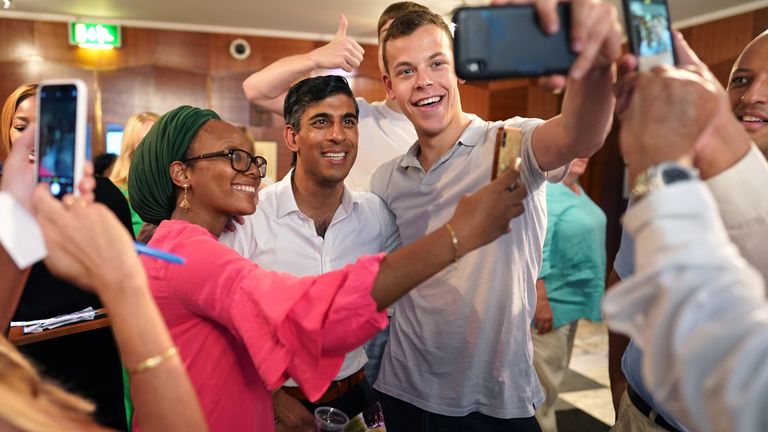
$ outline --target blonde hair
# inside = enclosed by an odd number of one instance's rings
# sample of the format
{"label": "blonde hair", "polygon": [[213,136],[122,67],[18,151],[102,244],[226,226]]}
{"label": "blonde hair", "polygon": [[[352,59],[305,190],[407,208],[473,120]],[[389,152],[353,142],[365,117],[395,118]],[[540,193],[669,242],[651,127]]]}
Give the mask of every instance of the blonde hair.
{"label": "blonde hair", "polygon": [[125,123],[120,153],[115,162],[109,178],[116,185],[123,188],[127,187],[128,175],[135,148],[143,138],[141,134],[143,127],[149,122],[155,122],[159,119],[160,115],[150,112],[143,112],[132,115]]}
{"label": "blonde hair", "polygon": [[11,146],[11,139],[10,134],[13,118],[19,105],[28,98],[36,96],[38,84],[23,84],[16,89],[7,97],[0,113],[0,162],[5,161],[10,152]]}
{"label": "blonde hair", "polygon": [[94,422],[91,416],[95,408],[94,404],[78,396],[69,393],[57,386],[42,379],[30,362],[4,337],[0,336],[0,408],[0,425],[7,424],[26,432],[41,432],[53,430],[105,430]]}

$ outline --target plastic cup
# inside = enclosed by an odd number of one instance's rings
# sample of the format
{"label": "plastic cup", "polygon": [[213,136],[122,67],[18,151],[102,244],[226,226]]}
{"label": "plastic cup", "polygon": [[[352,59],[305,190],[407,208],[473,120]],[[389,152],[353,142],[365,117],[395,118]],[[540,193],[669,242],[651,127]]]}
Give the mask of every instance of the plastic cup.
{"label": "plastic cup", "polygon": [[329,407],[317,407],[314,413],[315,421],[315,432],[343,432],[349,422],[347,415],[341,411],[337,409]]}

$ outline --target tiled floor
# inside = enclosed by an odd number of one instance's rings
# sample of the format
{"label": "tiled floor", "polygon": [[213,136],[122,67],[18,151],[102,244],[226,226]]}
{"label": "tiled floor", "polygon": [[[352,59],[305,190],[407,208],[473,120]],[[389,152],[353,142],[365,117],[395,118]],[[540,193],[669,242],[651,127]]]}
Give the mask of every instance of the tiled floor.
{"label": "tiled floor", "polygon": [[557,419],[559,432],[597,432],[608,431],[614,420],[614,412],[611,400],[607,364],[608,344],[607,331],[604,323],[593,323],[583,320],[579,323],[569,372],[564,381],[556,407]]}

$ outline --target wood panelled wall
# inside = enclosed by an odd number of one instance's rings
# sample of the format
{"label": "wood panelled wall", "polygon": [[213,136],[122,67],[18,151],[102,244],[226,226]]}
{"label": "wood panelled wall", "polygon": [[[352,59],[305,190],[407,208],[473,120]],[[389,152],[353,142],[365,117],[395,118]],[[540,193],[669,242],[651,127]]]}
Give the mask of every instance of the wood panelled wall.
{"label": "wood panelled wall", "polygon": [[[0,19],[0,95],[8,95],[18,84],[54,78],[73,77],[82,79],[89,85],[91,98],[90,112],[94,155],[103,151],[103,129],[107,123],[123,123],[133,112],[150,111],[162,113],[181,104],[214,108],[225,120],[248,126],[256,139],[278,142],[278,176],[288,171],[291,156],[282,142],[283,119],[250,105],[242,93],[241,83],[251,73],[285,56],[307,52],[325,42],[248,36],[160,30],[123,27],[123,48],[110,51],[85,50],[67,45],[67,26],[63,23]],[[561,97],[538,89],[532,79],[466,83],[459,86],[464,110],[491,120],[505,119],[516,115],[547,118],[559,113]],[[681,30],[685,37],[722,82],[726,82],[732,64],[745,45],[768,27],[768,8]],[[618,134],[614,129],[603,149],[594,156],[582,183],[589,194],[606,212],[609,218],[608,249],[610,262],[618,247],[619,219],[627,203],[622,197],[623,165],[618,148]],[[364,63],[349,77],[353,92],[370,100],[379,100],[385,97],[377,65],[377,46],[366,45]],[[228,45],[234,38],[244,38],[251,44],[252,54],[247,60],[235,60],[228,55]],[[93,108],[97,93],[100,98],[100,113]]]}
{"label": "wood panelled wall", "polygon": [[[282,143],[283,118],[263,111],[247,102],[241,88],[242,81],[250,74],[285,56],[303,53],[320,46],[326,42],[289,39],[123,27],[123,46],[119,49],[107,51],[88,50],[68,45],[67,27],[66,23],[4,19],[0,19],[0,94],[7,95],[21,83],[57,78],[81,78],[90,88],[89,120],[91,125],[93,151],[96,155],[104,150],[104,129],[107,124],[125,122],[132,113],[143,111],[165,112],[181,104],[212,108],[228,121],[247,126],[257,140],[278,141],[278,176],[289,170],[290,154]],[[558,100],[532,88],[528,80],[508,80],[495,83],[481,82],[467,83],[460,86],[464,110],[492,120],[527,114],[550,116],[557,112]],[[365,45],[365,59],[349,78],[354,93],[369,100],[382,100],[385,96],[377,64],[377,46]],[[252,54],[247,60],[234,60],[228,53],[229,43],[236,38],[244,38],[251,44]],[[101,103],[95,104],[97,94]]]}

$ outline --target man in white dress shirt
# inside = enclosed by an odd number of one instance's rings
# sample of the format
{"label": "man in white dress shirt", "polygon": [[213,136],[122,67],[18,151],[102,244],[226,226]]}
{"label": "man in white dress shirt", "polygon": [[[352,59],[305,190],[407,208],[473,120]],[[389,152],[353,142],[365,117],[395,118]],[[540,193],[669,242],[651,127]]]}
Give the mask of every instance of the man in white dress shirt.
{"label": "man in white dress shirt", "polygon": [[[763,431],[768,423],[768,369],[763,365],[768,354],[768,312],[763,279],[747,262],[764,267],[766,260],[765,253],[758,258],[753,247],[744,248],[727,225],[730,212],[747,212],[753,215],[736,229],[750,229],[765,225],[768,214],[753,211],[764,207],[765,181],[768,166],[763,158],[741,161],[751,165],[748,175],[728,179],[731,193],[738,197],[751,192],[759,202],[744,203],[738,208],[734,199],[720,200],[719,215],[711,184],[708,188],[690,168],[692,159],[704,149],[722,147],[761,139],[753,128],[748,135],[742,126],[744,122],[759,122],[760,112],[735,109],[736,119],[730,111],[735,100],[753,104],[767,73],[748,66],[744,54],[734,70],[729,88],[731,105],[719,85],[687,70],[661,69],[639,75],[631,86],[631,102],[619,113],[622,120],[621,146],[634,183],[633,192],[636,202],[626,213],[623,223],[635,242],[634,274],[608,292],[604,305],[604,311],[610,327],[631,336],[644,353],[641,360],[642,377],[655,403],[670,413],[690,431]],[[733,98],[733,86],[743,81],[746,85],[741,97]],[[765,239],[765,229],[753,231],[756,238]],[[764,181],[755,184],[755,175]],[[739,255],[748,252],[746,261]]]}
{"label": "man in white dress shirt", "polygon": [[[343,183],[356,159],[358,136],[358,111],[356,102],[345,78],[329,75],[302,80],[291,88],[285,98],[285,143],[296,156],[296,166],[280,181],[260,191],[258,208],[253,215],[246,216],[244,225],[237,228],[236,233],[224,233],[220,240],[264,268],[300,275],[316,275],[337,269],[353,262],[362,255],[391,251],[400,245],[399,234],[392,215],[381,199],[371,193],[353,191]],[[294,382],[290,381],[274,394],[275,416],[279,428],[309,426],[313,424],[312,412],[316,406],[331,406],[341,409],[351,418],[365,409],[371,392],[363,371],[367,358],[361,346],[347,355],[339,373],[327,392],[315,404],[309,403]]]}
{"label": "man in white dress shirt", "polygon": [[[763,154],[768,148],[768,34],[764,33],[747,45],[733,67],[726,89],[735,121],[728,123],[738,131],[742,139],[714,140],[698,150],[693,161],[701,179],[709,189],[719,209],[720,215],[728,235],[744,258],[764,276],[768,275],[768,242],[764,241],[768,228],[768,204],[764,191],[768,178]],[[634,431],[641,427],[643,431],[688,430],[664,405],[655,400],[642,377],[642,351],[636,342],[621,334],[609,332],[609,370],[617,415],[613,431]],[[634,271],[634,245],[629,228],[622,232],[621,246],[614,262],[614,277],[628,278]],[[675,40],[679,65],[695,65],[706,71],[706,67],[686,44],[678,33]],[[675,103],[689,109],[682,100]]]}

